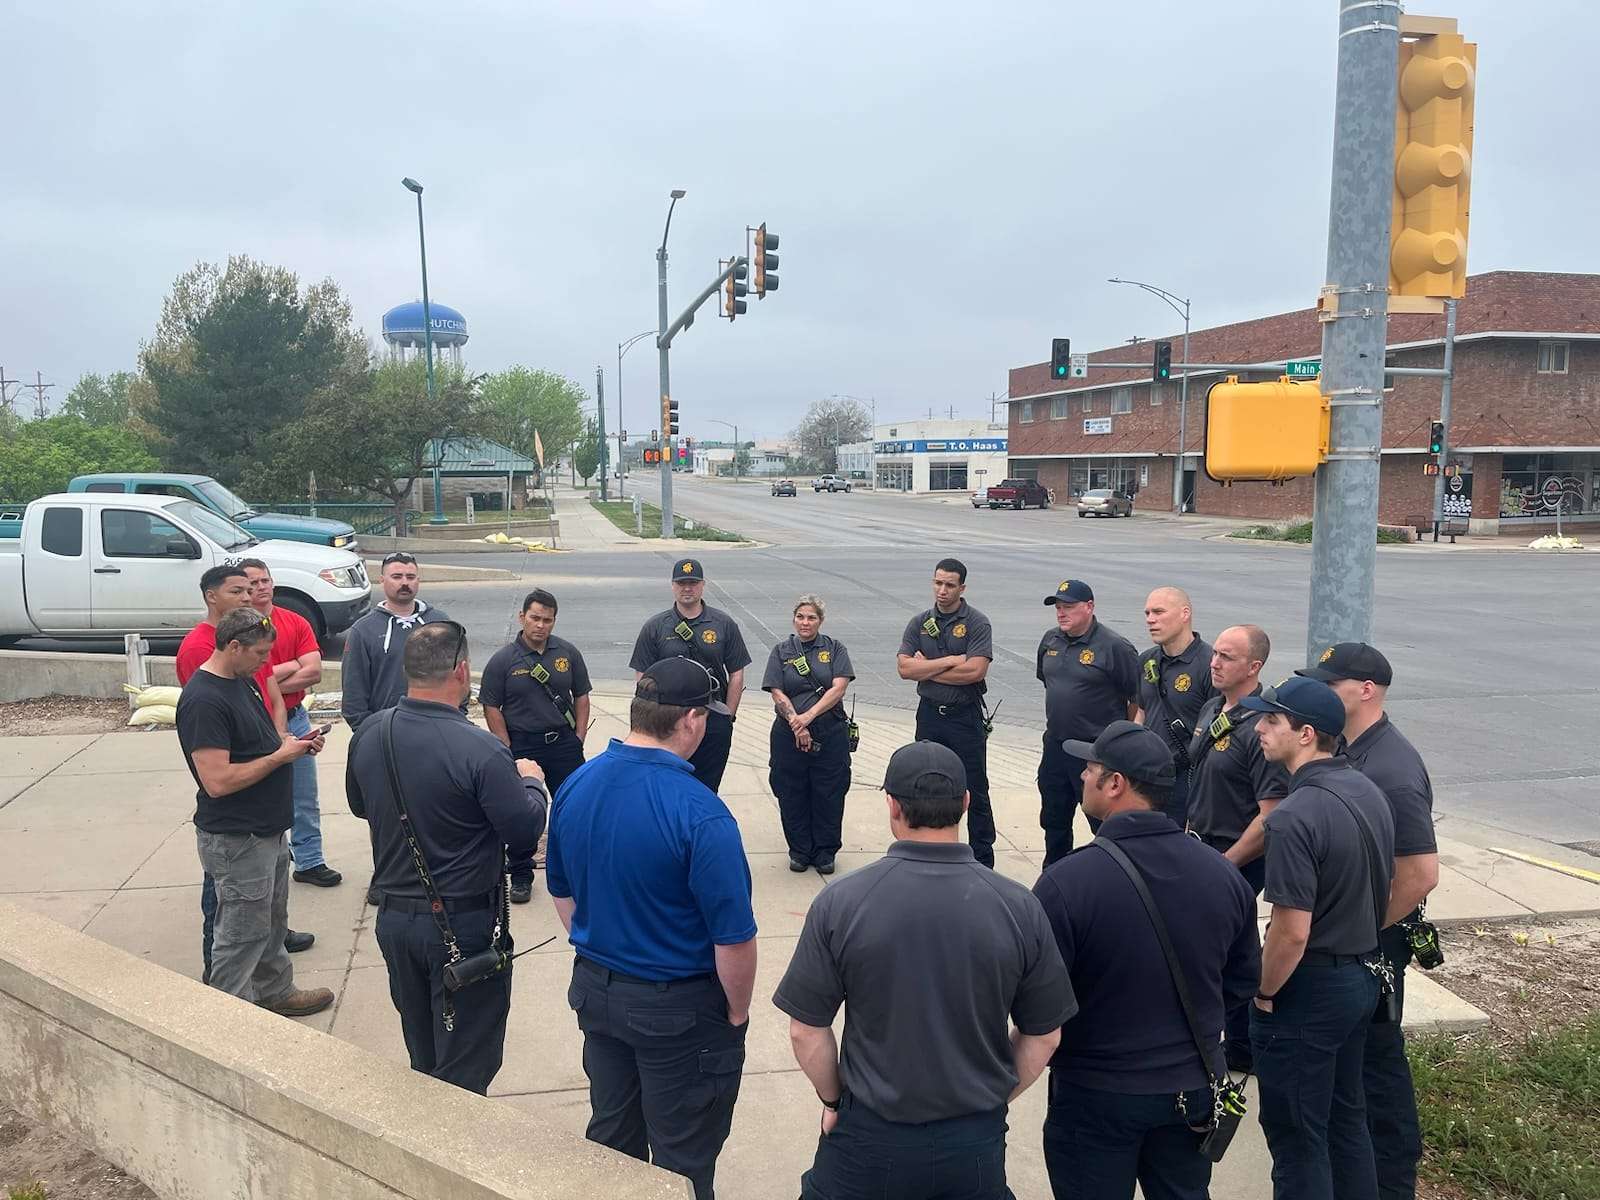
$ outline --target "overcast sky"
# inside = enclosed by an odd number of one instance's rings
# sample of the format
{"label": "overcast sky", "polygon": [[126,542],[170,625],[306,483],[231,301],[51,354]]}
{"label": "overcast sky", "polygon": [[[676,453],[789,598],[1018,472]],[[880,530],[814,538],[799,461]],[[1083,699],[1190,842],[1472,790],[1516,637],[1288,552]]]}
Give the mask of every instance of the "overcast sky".
{"label": "overcast sky", "polygon": [[[1123,3],[770,2],[391,3],[7,3],[7,139],[0,175],[0,362],[9,377],[55,381],[58,399],[83,372],[131,369],[174,278],[197,262],[242,252],[342,286],[372,338],[387,307],[420,296],[414,204],[400,177],[425,183],[431,296],[466,315],[474,370],[521,363],[569,374],[591,391],[601,364],[613,428],[617,342],[656,324],[655,257],[670,188],[688,189],[672,221],[670,275],[674,315],[762,220],[781,236],[781,287],[730,327],[709,305],[673,348],[673,386],[688,434],[725,435],[712,418],[738,422],[745,437],[783,434],[812,400],[837,392],[876,399],[880,421],[943,412],[985,417],[1011,366],[1045,359],[1052,335],[1087,350],[1182,329],[1155,297],[1103,282],[1110,275],[1148,280],[1193,298],[1196,328],[1310,305],[1325,262],[1337,0]],[[1470,268],[1600,272],[1592,58],[1600,12],[1584,0],[1440,0],[1480,46]],[[652,426],[656,365],[647,339],[626,358],[626,424],[635,432]]]}

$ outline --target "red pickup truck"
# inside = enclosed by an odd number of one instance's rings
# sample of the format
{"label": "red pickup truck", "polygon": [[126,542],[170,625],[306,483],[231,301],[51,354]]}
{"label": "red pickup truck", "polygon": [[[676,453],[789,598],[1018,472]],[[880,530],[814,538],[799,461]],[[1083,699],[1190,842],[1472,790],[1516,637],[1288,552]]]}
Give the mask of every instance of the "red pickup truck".
{"label": "red pickup truck", "polygon": [[1049,507],[1050,497],[1048,490],[1034,480],[1008,479],[987,489],[987,504],[990,509],[1008,507],[1020,510],[1032,506],[1043,509]]}

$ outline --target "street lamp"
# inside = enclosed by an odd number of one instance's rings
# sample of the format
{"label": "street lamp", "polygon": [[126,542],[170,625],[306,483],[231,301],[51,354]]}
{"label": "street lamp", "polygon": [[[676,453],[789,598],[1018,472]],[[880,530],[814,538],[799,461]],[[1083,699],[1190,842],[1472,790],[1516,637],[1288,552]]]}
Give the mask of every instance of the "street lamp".
{"label": "street lamp", "polygon": [[739,457],[742,451],[742,445],[739,438],[738,425],[724,420],[711,418],[710,422],[721,424],[732,429],[734,434],[735,450],[734,462],[736,474],[736,482],[742,482],[742,472],[740,468]]}
{"label": "street lamp", "polygon": [[[431,329],[431,310],[428,291],[422,199],[423,185],[407,176],[402,181],[403,186],[416,195],[419,230],[419,244],[421,255],[422,294],[427,393],[430,412],[437,411],[434,376]],[[442,503],[441,465],[445,447],[443,438],[435,442],[437,454],[433,469],[433,489],[434,511],[429,523],[433,525],[447,524]]]}
{"label": "street lamp", "polygon": [[[661,243],[657,251],[658,275],[658,309],[659,395],[663,410],[668,406],[670,395],[669,366],[669,350],[666,338],[668,323],[667,262],[667,243],[672,214],[678,200],[686,195],[685,189],[673,189],[670,193],[670,202]],[[663,447],[669,451],[662,456],[660,467],[660,481],[661,537],[672,537],[675,529],[672,507],[672,457],[670,451],[670,429],[662,429]]]}
{"label": "street lamp", "polygon": [[[618,367],[616,380],[617,392],[617,434],[619,443],[618,452],[618,461],[619,479],[625,480],[626,476],[623,436],[626,427],[623,418],[622,395],[623,390],[622,361],[625,354],[633,345],[644,338],[655,335],[655,330],[645,330],[618,344]],[[621,486],[619,482],[619,496],[621,491]]]}
{"label": "street lamp", "polygon": [[1180,424],[1173,487],[1173,511],[1180,514],[1183,510],[1183,485],[1186,443],[1187,387],[1189,372],[1190,299],[1185,298],[1181,300],[1175,295],[1163,289],[1147,283],[1113,277],[1106,282],[1135,286],[1160,297],[1184,319],[1183,355],[1184,369],[1180,384]]}

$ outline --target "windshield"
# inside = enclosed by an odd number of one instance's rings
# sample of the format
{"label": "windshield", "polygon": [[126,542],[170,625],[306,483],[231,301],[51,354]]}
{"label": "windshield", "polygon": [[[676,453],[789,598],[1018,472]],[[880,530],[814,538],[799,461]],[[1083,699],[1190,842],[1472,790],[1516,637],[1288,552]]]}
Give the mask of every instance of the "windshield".
{"label": "windshield", "polygon": [[183,499],[164,506],[167,511],[192,525],[207,537],[229,551],[256,545],[256,539],[242,528],[195,501]]}
{"label": "windshield", "polygon": [[214,480],[208,480],[196,485],[196,490],[224,515],[234,519],[255,514],[253,508],[230,490]]}
{"label": "windshield", "polygon": [[1111,496],[1112,492],[1105,489],[1096,489],[1085,493],[1088,497],[1104,499]]}

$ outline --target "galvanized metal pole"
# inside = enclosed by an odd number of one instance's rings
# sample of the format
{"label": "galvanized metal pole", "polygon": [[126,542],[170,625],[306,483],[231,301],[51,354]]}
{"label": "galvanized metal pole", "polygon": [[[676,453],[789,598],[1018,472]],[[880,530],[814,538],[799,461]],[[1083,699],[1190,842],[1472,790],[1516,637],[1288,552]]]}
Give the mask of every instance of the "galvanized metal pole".
{"label": "galvanized metal pole", "polygon": [[[666,408],[670,395],[669,362],[669,344],[665,338],[668,324],[667,256],[665,238],[658,252],[658,335],[659,357],[659,392],[662,410]],[[661,536],[670,537],[674,534],[672,491],[670,430],[664,427],[661,431],[660,445],[663,451],[660,466],[660,488]],[[665,425],[666,413],[662,412],[659,417]]]}
{"label": "galvanized metal pole", "polygon": [[596,372],[597,421],[597,431],[600,459],[600,495],[602,502],[608,500],[608,463],[605,428],[605,413],[603,397],[603,369],[597,365]]}
{"label": "galvanized metal pole", "polygon": [[1440,450],[1436,461],[1441,471],[1435,480],[1433,510],[1434,525],[1433,540],[1438,542],[1440,525],[1444,519],[1443,508],[1445,481],[1443,469],[1448,460],[1452,395],[1452,381],[1453,359],[1457,316],[1456,299],[1450,298],[1445,300],[1445,311],[1446,323],[1443,354],[1443,368],[1447,373],[1442,383],[1440,417],[1443,427]]}
{"label": "galvanized metal pole", "polygon": [[[1175,466],[1174,493],[1174,512],[1180,514],[1184,511],[1183,482],[1185,478],[1188,380],[1190,372],[1186,365],[1180,381],[1180,419],[1177,460]],[[1187,297],[1184,302],[1184,313],[1185,325],[1183,347],[1183,357],[1185,364],[1190,361],[1190,301]]]}
{"label": "galvanized metal pole", "polygon": [[[415,192],[418,212],[426,373],[426,387],[430,410],[436,409],[436,400],[431,325],[431,307],[429,298],[422,199],[422,191],[419,185]],[[433,512],[429,524],[446,524],[447,519],[443,511],[441,468],[445,445],[443,440],[439,440],[436,447],[438,452],[433,470]]]}
{"label": "galvanized metal pole", "polygon": [[1305,661],[1311,664],[1330,643],[1372,640],[1381,436],[1381,404],[1385,359],[1400,7],[1399,0],[1338,1],[1337,83],[1325,296],[1338,307],[1323,327],[1321,390],[1347,401],[1332,408],[1330,459],[1316,471],[1310,607]]}

